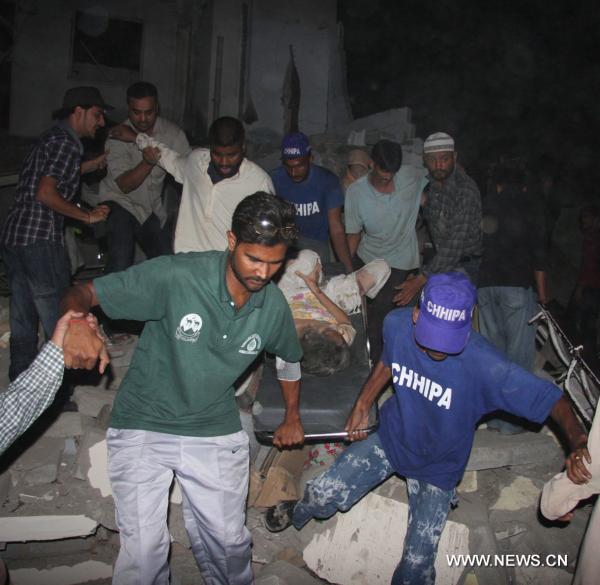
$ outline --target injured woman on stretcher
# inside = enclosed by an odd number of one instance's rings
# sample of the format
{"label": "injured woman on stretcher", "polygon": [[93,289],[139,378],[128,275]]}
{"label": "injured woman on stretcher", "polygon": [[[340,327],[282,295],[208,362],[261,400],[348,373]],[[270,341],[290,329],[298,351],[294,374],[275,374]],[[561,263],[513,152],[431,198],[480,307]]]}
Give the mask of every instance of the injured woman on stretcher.
{"label": "injured woman on stretcher", "polygon": [[350,349],[356,334],[348,315],[360,311],[363,296],[374,298],[389,278],[390,268],[385,260],[375,259],[351,274],[334,276],[328,280],[325,279],[319,255],[311,250],[301,250],[295,258],[288,261],[278,285],[290,307],[304,354],[302,369],[307,373],[324,376],[346,368],[350,364],[351,354]]}

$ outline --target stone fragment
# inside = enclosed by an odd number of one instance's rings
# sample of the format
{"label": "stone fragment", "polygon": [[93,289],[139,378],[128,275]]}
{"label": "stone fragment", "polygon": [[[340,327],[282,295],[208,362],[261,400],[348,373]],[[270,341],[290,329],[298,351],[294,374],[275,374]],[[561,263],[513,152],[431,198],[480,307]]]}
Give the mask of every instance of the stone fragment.
{"label": "stone fragment", "polygon": [[104,406],[108,405],[112,406],[117,392],[110,390],[106,390],[91,386],[83,386],[75,389],[73,396],[73,400],[78,404],[79,413],[96,418],[99,414]]}
{"label": "stone fragment", "polygon": [[478,484],[477,483],[477,471],[466,471],[463,476],[463,477],[458,486],[457,490],[462,493],[468,493],[477,491]]}
{"label": "stone fragment", "polygon": [[60,438],[54,438],[43,436],[32,445],[16,460],[11,471],[15,478],[19,477],[26,485],[33,485],[51,483],[56,480],[59,466],[64,445],[64,439]]}
{"label": "stone fragment", "polygon": [[283,560],[278,560],[265,566],[258,577],[255,581],[255,585],[319,585],[321,582],[310,575],[306,571],[291,564]]}
{"label": "stone fragment", "polygon": [[88,536],[96,530],[97,522],[83,515],[38,515],[36,516],[22,516],[2,517],[0,524],[0,542],[15,542],[36,541],[55,540],[67,538]]}
{"label": "stone fragment", "polygon": [[48,437],[56,437],[65,438],[83,435],[83,430],[81,414],[77,412],[62,412],[50,427],[46,431],[44,434]]}
{"label": "stone fragment", "polygon": [[11,570],[10,576],[12,585],[30,585],[34,584],[55,585],[79,585],[84,583],[101,579],[107,579],[112,577],[112,565],[98,561],[89,560],[74,566],[60,566],[41,570],[29,568],[25,569],[17,569]]}
{"label": "stone fragment", "polygon": [[[408,518],[408,506],[401,502],[370,493],[346,513],[336,515],[335,527],[314,535],[304,551],[304,558],[309,568],[322,578],[332,582],[347,585],[386,585],[390,583],[392,575],[401,557]],[[448,585],[456,585],[465,567],[448,566],[446,554],[468,554],[469,530],[465,525],[448,520],[440,541],[436,563],[437,583]]]}
{"label": "stone fragment", "polygon": [[563,458],[562,452],[553,439],[544,433],[527,432],[510,436],[485,429],[481,429],[476,432],[473,446],[467,467],[468,471],[498,468],[507,466],[526,465],[546,463],[556,464],[559,468]]}
{"label": "stone fragment", "polygon": [[525,508],[535,507],[540,495],[541,489],[535,486],[531,479],[524,477],[518,477],[508,486],[502,488],[498,499],[491,508],[493,510],[513,511]]}

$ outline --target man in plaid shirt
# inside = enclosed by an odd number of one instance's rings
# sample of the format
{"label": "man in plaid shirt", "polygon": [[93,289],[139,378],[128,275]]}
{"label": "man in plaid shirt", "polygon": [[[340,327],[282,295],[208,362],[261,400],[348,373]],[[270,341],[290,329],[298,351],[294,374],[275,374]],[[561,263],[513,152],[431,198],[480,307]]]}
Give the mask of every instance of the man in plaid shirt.
{"label": "man in plaid shirt", "polygon": [[424,192],[422,202],[423,212],[435,249],[435,255],[422,269],[418,275],[410,275],[405,282],[396,287],[399,291],[392,300],[399,305],[407,305],[423,287],[429,274],[461,270],[476,284],[482,255],[482,246],[481,223],[482,217],[480,192],[476,184],[456,162],[457,157],[453,138],[447,134],[439,132],[429,136],[424,143],[423,160],[428,171],[430,181]]}
{"label": "man in plaid shirt", "polygon": [[[58,321],[51,340],[44,346],[29,368],[25,371],[13,382],[9,386],[5,392],[0,392],[0,454],[6,450],[16,438],[22,434],[40,415],[50,404],[62,382],[64,367],[64,363],[62,346],[67,329],[71,320],[83,320],[83,314],[69,311]],[[84,318],[99,337],[97,321],[92,315],[88,315]],[[103,372],[108,362],[107,353],[101,355],[100,372]]]}
{"label": "man in plaid shirt", "polygon": [[59,297],[70,284],[70,269],[64,245],[63,231],[64,217],[69,217],[87,224],[104,221],[110,209],[103,204],[88,212],[71,202],[79,190],[80,174],[106,167],[106,154],[82,163],[81,159],[83,150],[80,137],[93,137],[98,129],[104,125],[104,111],[109,108],[96,87],[77,87],[66,91],[62,108],[54,113],[55,125],[41,136],[25,158],[19,177],[14,204],[8,214],[0,240],[2,257],[6,267],[11,295],[10,303],[11,355],[9,377],[12,381],[31,364],[37,354],[38,342],[38,320],[42,323],[47,338],[51,335],[59,316]]}

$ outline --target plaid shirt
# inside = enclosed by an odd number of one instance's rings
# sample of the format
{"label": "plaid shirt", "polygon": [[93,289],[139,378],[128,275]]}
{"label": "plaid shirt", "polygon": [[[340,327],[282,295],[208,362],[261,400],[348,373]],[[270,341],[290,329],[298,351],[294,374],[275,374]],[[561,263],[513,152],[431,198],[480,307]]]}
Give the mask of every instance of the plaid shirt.
{"label": "plaid shirt", "polygon": [[49,341],[42,349],[30,367],[19,375],[17,379],[9,385],[8,389],[0,394],[0,454],[4,451],[15,439],[25,431],[50,404],[62,382],[63,374],[63,350]]}
{"label": "plaid shirt", "polygon": [[35,199],[40,181],[43,176],[53,177],[57,182],[57,190],[65,200],[71,201],[79,189],[82,146],[78,137],[66,123],[60,122],[42,135],[26,157],[19,177],[14,204],[7,216],[1,240],[7,245],[24,246],[40,241],[48,241],[63,243],[63,231],[64,217]]}
{"label": "plaid shirt", "polygon": [[424,217],[427,222],[432,240],[436,250],[435,255],[422,271],[426,274],[444,272],[456,269],[469,258],[481,258],[482,250],[481,222],[482,218],[480,193],[476,184],[461,168],[457,167],[440,189],[430,182],[424,209]]}

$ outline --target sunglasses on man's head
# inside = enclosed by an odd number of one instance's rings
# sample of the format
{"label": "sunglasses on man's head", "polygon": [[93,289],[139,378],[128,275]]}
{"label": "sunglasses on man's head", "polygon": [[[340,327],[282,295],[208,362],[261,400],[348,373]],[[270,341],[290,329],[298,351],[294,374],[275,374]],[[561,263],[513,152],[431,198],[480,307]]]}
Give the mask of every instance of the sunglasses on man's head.
{"label": "sunglasses on man's head", "polygon": [[299,234],[297,226],[295,224],[291,224],[283,226],[277,226],[267,219],[261,219],[254,223],[254,227],[256,234],[268,237],[275,237],[279,235],[283,240],[290,240],[297,239]]}

